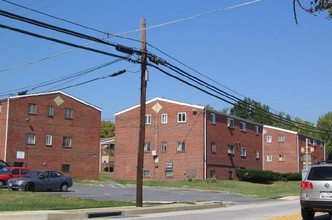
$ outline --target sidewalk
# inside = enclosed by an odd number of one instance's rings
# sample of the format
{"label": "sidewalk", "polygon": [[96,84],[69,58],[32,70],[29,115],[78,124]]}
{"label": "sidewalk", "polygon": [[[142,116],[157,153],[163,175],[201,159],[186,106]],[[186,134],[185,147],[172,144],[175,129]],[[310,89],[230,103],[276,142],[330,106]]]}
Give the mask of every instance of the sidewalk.
{"label": "sidewalk", "polygon": [[215,202],[197,202],[193,204],[183,203],[159,204],[154,206],[144,207],[123,207],[101,208],[88,209],[68,210],[54,210],[32,211],[0,212],[0,220],[13,220],[11,219],[20,220],[67,220],[71,219],[73,220],[92,219],[97,217],[118,216],[131,216],[141,214],[156,213],[177,211],[192,210],[215,208],[225,207],[228,203]]}

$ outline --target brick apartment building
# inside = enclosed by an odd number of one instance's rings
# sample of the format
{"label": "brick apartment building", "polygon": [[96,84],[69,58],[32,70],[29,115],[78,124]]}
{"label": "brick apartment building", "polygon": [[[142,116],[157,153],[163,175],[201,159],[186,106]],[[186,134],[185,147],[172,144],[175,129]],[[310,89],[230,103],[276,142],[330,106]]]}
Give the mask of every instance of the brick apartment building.
{"label": "brick apartment building", "polygon": [[308,159],[309,165],[325,160],[325,149],[324,142],[320,140],[305,136],[296,132],[279,128],[268,126],[265,125],[263,129],[263,149],[265,157],[263,159],[263,170],[271,170],[282,173],[286,173],[291,172],[293,173],[302,171],[306,164],[306,152],[305,154],[306,139],[308,139]]}
{"label": "brick apartment building", "polygon": [[[227,179],[236,178],[235,173],[235,168],[243,168],[262,169],[262,125],[220,113],[198,105],[192,105],[160,98],[156,98],[146,102],[146,130],[144,152],[144,178],[156,180],[176,180],[189,178],[206,179],[204,178],[215,177],[218,179]],[[120,179],[136,179],[137,152],[139,123],[139,105],[120,112],[115,115],[115,134],[114,177]]]}
{"label": "brick apartment building", "polygon": [[96,107],[63,92],[54,92],[16,96],[13,96],[0,101],[0,158],[8,162],[14,166],[25,166],[31,169],[54,169],[75,177],[94,179],[98,177],[99,169],[99,164],[100,140],[99,135],[101,119],[101,110]]}

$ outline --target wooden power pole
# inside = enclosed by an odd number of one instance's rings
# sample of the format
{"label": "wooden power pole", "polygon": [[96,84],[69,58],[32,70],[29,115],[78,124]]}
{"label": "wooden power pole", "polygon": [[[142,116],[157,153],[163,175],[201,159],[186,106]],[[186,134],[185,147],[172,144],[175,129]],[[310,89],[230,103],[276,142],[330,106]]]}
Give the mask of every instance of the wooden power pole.
{"label": "wooden power pole", "polygon": [[141,47],[141,82],[140,105],[140,114],[139,137],[138,145],[137,168],[136,191],[136,207],[143,207],[143,176],[144,154],[145,132],[145,125],[146,103],[146,85],[147,87],[146,78],[147,63],[146,48],[146,22],[143,17],[141,20],[141,42],[142,40]]}

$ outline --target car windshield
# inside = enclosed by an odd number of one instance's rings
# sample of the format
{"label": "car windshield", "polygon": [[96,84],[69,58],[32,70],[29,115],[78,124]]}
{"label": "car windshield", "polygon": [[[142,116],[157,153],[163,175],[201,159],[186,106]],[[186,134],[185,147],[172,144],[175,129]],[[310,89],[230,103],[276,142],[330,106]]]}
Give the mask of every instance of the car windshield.
{"label": "car windshield", "polygon": [[27,177],[38,177],[41,172],[42,171],[32,171],[30,172],[29,172],[23,176]]}
{"label": "car windshield", "polygon": [[5,174],[9,173],[10,169],[11,168],[5,167],[0,169],[0,174]]}
{"label": "car windshield", "polygon": [[327,167],[321,166],[323,167],[312,167],[310,172],[308,176],[308,180],[332,180],[332,166],[325,166]]}

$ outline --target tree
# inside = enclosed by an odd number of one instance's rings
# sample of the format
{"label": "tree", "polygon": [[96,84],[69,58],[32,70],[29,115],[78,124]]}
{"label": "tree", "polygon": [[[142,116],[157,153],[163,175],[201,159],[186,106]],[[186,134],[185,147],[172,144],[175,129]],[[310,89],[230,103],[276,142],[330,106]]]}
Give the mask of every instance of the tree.
{"label": "tree", "polygon": [[[293,7],[294,17],[296,24],[298,24],[297,17],[296,6],[300,7],[303,10],[313,15],[316,15],[317,12],[323,12],[327,11],[328,13],[328,18],[331,19],[332,17],[332,1],[330,0],[314,0],[310,1],[310,6],[303,6],[302,2],[304,2],[304,0],[293,0]],[[308,0],[307,2],[309,2]]]}
{"label": "tree", "polygon": [[115,129],[115,124],[110,121],[102,121],[101,124],[100,136],[101,138],[114,137]]}
{"label": "tree", "polygon": [[321,139],[325,141],[326,151],[327,158],[332,159],[332,112],[329,112],[324,115],[319,117],[318,121],[317,122],[317,127],[323,131],[324,131],[321,135]]}

